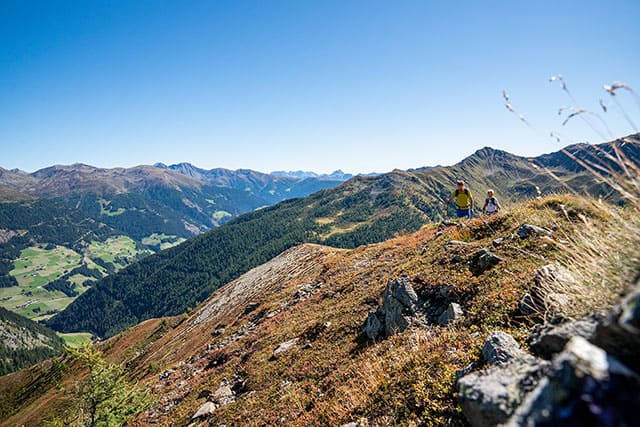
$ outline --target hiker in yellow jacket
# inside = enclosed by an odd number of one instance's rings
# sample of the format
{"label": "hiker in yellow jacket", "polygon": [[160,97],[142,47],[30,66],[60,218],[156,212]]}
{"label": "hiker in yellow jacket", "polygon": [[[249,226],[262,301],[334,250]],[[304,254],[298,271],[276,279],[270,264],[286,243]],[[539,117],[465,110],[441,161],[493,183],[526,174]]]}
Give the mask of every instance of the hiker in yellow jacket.
{"label": "hiker in yellow jacket", "polygon": [[466,218],[470,219],[472,214],[473,206],[473,198],[470,190],[466,189],[463,181],[458,181],[456,190],[453,192],[451,196],[446,199],[447,204],[452,200],[455,200],[456,206],[456,213],[458,218]]}

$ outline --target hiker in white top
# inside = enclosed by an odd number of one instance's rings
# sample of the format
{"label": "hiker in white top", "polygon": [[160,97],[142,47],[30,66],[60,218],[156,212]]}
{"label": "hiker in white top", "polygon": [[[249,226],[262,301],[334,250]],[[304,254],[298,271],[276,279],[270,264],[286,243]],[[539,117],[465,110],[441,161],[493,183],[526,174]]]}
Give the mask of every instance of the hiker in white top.
{"label": "hiker in white top", "polygon": [[494,193],[491,189],[487,191],[487,197],[485,201],[484,205],[482,209],[486,215],[492,215],[497,214],[501,207],[497,198],[494,197]]}

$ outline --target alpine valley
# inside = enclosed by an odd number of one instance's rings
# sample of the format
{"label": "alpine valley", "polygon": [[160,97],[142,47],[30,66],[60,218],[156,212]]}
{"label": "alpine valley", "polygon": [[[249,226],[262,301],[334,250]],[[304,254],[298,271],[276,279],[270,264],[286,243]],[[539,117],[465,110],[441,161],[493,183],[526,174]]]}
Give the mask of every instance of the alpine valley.
{"label": "alpine valley", "polygon": [[[83,165],[59,166],[29,174],[2,170],[0,216],[3,260],[2,305],[40,323],[0,310],[0,319],[10,332],[1,336],[5,370],[25,369],[0,377],[0,424],[5,425],[67,425],[86,415],[83,398],[101,396],[93,415],[111,417],[129,425],[338,425],[361,426],[406,425],[551,425],[569,409],[574,420],[586,414],[578,401],[593,389],[592,404],[617,409],[629,403],[599,399],[605,391],[634,400],[639,384],[634,350],[638,347],[637,272],[640,267],[637,210],[640,198],[632,193],[640,162],[640,134],[599,145],[580,144],[531,159],[485,147],[454,165],[402,170],[371,176],[315,176],[308,172],[278,172],[270,176],[251,171],[202,170],[188,164],[103,170]],[[500,214],[459,223],[448,220],[453,212],[443,201],[462,178],[475,196],[478,214],[487,188],[493,188],[504,209]],[[82,334],[96,338],[95,346],[61,351],[61,341],[51,330],[71,341]],[[541,413],[548,414],[550,424],[534,419]],[[610,361],[608,365],[589,358],[591,354]]]}

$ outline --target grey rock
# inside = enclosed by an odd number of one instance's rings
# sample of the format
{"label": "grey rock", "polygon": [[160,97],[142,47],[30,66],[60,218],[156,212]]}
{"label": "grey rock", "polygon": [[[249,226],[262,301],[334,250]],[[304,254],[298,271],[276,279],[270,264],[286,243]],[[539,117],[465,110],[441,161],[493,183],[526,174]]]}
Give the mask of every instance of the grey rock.
{"label": "grey rock", "polygon": [[224,383],[212,394],[213,395],[209,398],[220,406],[222,406],[234,402],[236,398],[236,396],[232,389],[230,385]]}
{"label": "grey rock", "polygon": [[385,335],[388,337],[406,330],[411,322],[411,316],[416,313],[418,298],[407,277],[402,277],[389,282],[383,294],[383,305],[384,317]]}
{"label": "grey rock", "polygon": [[414,311],[418,303],[418,297],[409,280],[407,277],[401,277],[397,279],[390,281],[385,289],[383,296],[385,302],[391,299],[394,299],[404,306]]}
{"label": "grey rock", "polygon": [[388,337],[404,331],[414,320],[418,311],[419,299],[408,278],[406,277],[399,277],[401,278],[389,281],[383,293],[382,304],[375,313],[369,313],[363,330],[371,340],[381,336]]}
{"label": "grey rock", "polygon": [[468,246],[469,244],[469,243],[462,241],[454,240],[450,240],[444,244],[445,248],[447,248],[459,246]]}
{"label": "grey rock", "polygon": [[463,258],[459,255],[455,255],[451,258],[450,262],[453,263],[458,263],[463,261]]}
{"label": "grey rock", "polygon": [[469,268],[473,275],[479,275],[490,269],[502,261],[503,259],[489,251],[490,250],[486,248],[484,248],[479,251],[475,253],[470,262]]}
{"label": "grey rock", "polygon": [[492,366],[487,369],[469,374],[461,378],[458,382],[458,396],[464,415],[473,427],[483,427],[494,426],[506,421],[513,414],[529,392],[535,388],[538,382],[543,376],[548,365],[535,363],[526,363],[517,361],[502,365]]}
{"label": "grey rock", "polygon": [[489,368],[476,372],[469,373],[459,378],[458,383],[459,399],[464,415],[472,426],[477,427],[494,426],[508,420],[528,394],[534,389],[549,367],[549,363],[534,357],[523,351],[513,337],[503,332],[497,331],[491,334],[483,346],[482,351],[483,357],[489,366]]}
{"label": "grey rock", "polygon": [[519,426],[585,425],[612,426],[626,426],[637,425],[637,409],[640,404],[640,377],[615,358],[607,354],[604,350],[593,345],[581,337],[574,337],[567,344],[564,351],[553,361],[553,366],[549,377],[540,382],[536,389],[528,396],[512,417],[505,425],[512,427]]}
{"label": "grey rock", "polygon": [[299,340],[298,338],[295,338],[288,341],[279,344],[279,345],[274,351],[273,355],[276,356],[282,353],[286,352],[290,350],[296,346]]}
{"label": "grey rock", "polygon": [[490,365],[502,365],[517,360],[521,361],[532,362],[536,360],[535,358],[524,351],[513,337],[506,333],[501,331],[494,331],[487,339],[484,344],[482,350],[483,357],[486,363]]}
{"label": "grey rock", "polygon": [[516,233],[520,238],[525,239],[532,236],[537,236],[541,235],[545,236],[552,237],[553,233],[549,230],[541,227],[529,224],[524,224],[519,227]]}
{"label": "grey rock", "polygon": [[561,352],[567,343],[572,337],[577,336],[590,340],[594,337],[597,326],[598,326],[599,316],[595,315],[590,315],[578,320],[565,322],[558,325],[546,324],[537,326],[532,330],[528,341],[530,349],[533,353],[545,359],[549,359],[554,355]]}
{"label": "grey rock", "polygon": [[375,340],[381,335],[384,330],[384,326],[375,312],[370,312],[367,318],[364,328],[364,332],[370,340]]}
{"label": "grey rock", "polygon": [[386,303],[385,308],[384,327],[385,325],[385,335],[388,337],[396,334],[402,332],[407,329],[410,324],[411,320],[410,316],[411,312],[405,314],[405,307],[396,300],[391,300]]}
{"label": "grey rock", "polygon": [[243,312],[243,315],[250,313],[259,307],[259,303],[253,302],[249,303],[249,305],[248,303]]}
{"label": "grey rock", "polygon": [[445,326],[454,323],[461,320],[465,316],[461,306],[456,303],[450,303],[446,311],[442,313],[442,314],[438,319],[438,325]]}
{"label": "grey rock", "polygon": [[533,285],[530,291],[524,295],[520,302],[520,309],[521,313],[528,316],[530,315],[543,314],[550,310],[559,311],[569,303],[569,297],[560,291],[570,291],[576,282],[576,280],[570,271],[560,265],[550,264],[537,269],[533,279]]}
{"label": "grey rock", "polygon": [[457,226],[459,224],[456,222],[444,220],[439,224],[438,228],[439,230],[443,230],[446,228],[453,226]]}
{"label": "grey rock", "polygon": [[473,361],[475,362],[472,362],[468,365],[463,368],[456,371],[455,375],[456,377],[456,381],[460,380],[463,377],[473,372],[478,366],[478,362]]}
{"label": "grey rock", "polygon": [[561,265],[555,264],[548,264],[536,270],[533,281],[535,286],[545,288],[559,289],[558,288],[570,286],[576,283],[576,280],[570,271]]}
{"label": "grey rock", "polygon": [[311,283],[313,282],[304,284],[297,289],[294,295],[294,298],[300,300],[304,300],[312,296],[316,291],[322,287],[324,283],[323,282]]}
{"label": "grey rock", "polygon": [[598,325],[593,342],[609,353],[615,356],[637,372],[640,372],[640,284],[637,284],[635,289],[618,304],[614,307],[601,324]]}
{"label": "grey rock", "polygon": [[528,292],[523,295],[520,301],[519,306],[520,311],[523,315],[528,316],[543,314],[546,311],[543,297],[536,292]]}
{"label": "grey rock", "polygon": [[192,420],[203,417],[207,417],[214,413],[214,412],[217,408],[216,404],[212,402],[208,401],[204,403],[203,403],[196,412],[191,418]]}

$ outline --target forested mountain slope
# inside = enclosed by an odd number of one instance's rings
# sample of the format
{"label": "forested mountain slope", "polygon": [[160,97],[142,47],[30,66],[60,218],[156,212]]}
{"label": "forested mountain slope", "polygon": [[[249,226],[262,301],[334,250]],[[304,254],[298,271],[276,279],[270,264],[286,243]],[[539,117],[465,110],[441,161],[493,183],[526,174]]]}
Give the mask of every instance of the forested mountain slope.
{"label": "forested mountain slope", "polygon": [[15,371],[56,355],[62,350],[62,340],[51,330],[39,324],[0,307],[0,376]]}

